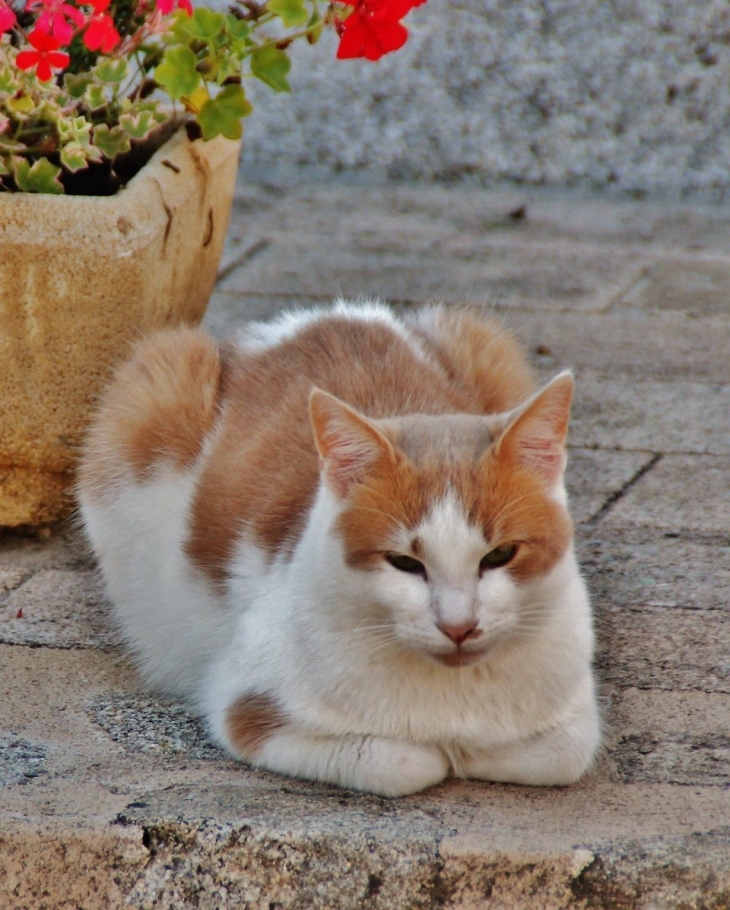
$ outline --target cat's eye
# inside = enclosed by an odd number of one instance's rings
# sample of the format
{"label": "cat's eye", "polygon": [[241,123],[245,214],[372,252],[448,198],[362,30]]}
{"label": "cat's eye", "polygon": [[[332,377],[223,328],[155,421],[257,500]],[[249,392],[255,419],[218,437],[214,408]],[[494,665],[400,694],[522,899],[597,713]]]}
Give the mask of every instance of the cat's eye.
{"label": "cat's eye", "polygon": [[517,551],[517,544],[505,544],[494,548],[485,555],[480,562],[480,573],[492,569],[501,567],[509,563],[514,557]]}
{"label": "cat's eye", "polygon": [[405,554],[390,553],[386,553],[385,558],[392,566],[400,571],[418,575],[426,576],[426,570],[424,564],[418,560]]}

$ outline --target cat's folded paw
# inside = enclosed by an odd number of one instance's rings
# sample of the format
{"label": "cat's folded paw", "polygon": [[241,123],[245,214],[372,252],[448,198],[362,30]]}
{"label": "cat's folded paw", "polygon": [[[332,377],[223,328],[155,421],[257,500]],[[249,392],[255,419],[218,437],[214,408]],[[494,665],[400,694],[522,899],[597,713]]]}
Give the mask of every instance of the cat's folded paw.
{"label": "cat's folded paw", "polygon": [[441,782],[449,773],[450,765],[446,756],[439,748],[392,740],[372,738],[361,756],[362,765],[361,770],[363,779],[356,782],[357,788],[386,797],[399,797],[415,793]]}
{"label": "cat's folded paw", "polygon": [[445,754],[435,746],[427,746],[376,736],[327,736],[315,735],[292,726],[286,726],[273,731],[252,750],[245,751],[235,745],[231,751],[255,765],[277,772],[312,780],[317,780],[386,797],[399,797],[417,792],[442,781],[449,774],[450,764]]}

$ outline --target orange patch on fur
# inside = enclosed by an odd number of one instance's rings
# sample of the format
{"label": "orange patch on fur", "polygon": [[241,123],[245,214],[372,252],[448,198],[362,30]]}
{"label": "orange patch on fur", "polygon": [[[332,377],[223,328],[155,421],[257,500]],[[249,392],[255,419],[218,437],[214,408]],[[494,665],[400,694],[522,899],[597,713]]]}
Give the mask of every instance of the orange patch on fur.
{"label": "orange patch on fur", "polygon": [[371,417],[385,417],[408,412],[439,414],[475,410],[462,391],[450,385],[439,368],[424,361],[397,333],[383,325],[332,315],[303,328],[293,337],[268,350],[248,352],[231,347],[223,349],[222,398],[224,402],[222,425],[201,477],[193,505],[191,532],[186,551],[195,564],[218,586],[224,584],[237,541],[246,533],[271,556],[293,548],[302,533],[319,481],[319,460],[309,416],[308,402],[312,388],[316,386]]}
{"label": "orange patch on fur", "polygon": [[286,725],[286,719],[279,709],[274,699],[264,694],[255,694],[239,698],[226,712],[226,730],[234,751],[244,759],[253,760],[265,741],[274,733]]}
{"label": "orange patch on fur", "polygon": [[445,463],[435,455],[432,461],[416,466],[403,459],[396,469],[381,473],[355,488],[345,511],[339,519],[348,564],[355,568],[374,568],[381,564],[390,539],[401,529],[412,532],[447,491],[452,491],[463,503],[465,521],[481,530],[490,547],[518,543],[518,552],[507,569],[517,581],[526,581],[549,571],[565,553],[572,540],[573,532],[572,522],[566,509],[549,497],[543,484],[530,472],[519,465],[500,462],[492,449],[479,463]]}
{"label": "orange patch on fur", "polygon": [[536,383],[532,370],[526,361],[522,347],[507,333],[494,324],[463,309],[451,310],[440,306],[430,313],[428,322],[416,319],[413,327],[419,337],[444,370],[451,382],[465,393],[481,413],[492,414],[510,410],[524,401],[535,391]]}
{"label": "orange patch on fur", "polygon": [[130,468],[141,479],[157,461],[167,460],[180,470],[190,466],[199,455],[204,440],[216,419],[220,369],[217,346],[213,340],[202,332],[189,329],[178,329],[157,334],[138,344],[132,358],[118,369],[102,400],[96,421],[88,437],[79,476],[80,487],[91,496],[99,496]]}
{"label": "orange patch on fur", "polygon": [[518,543],[517,555],[506,567],[516,581],[526,581],[547,573],[565,554],[572,541],[573,535],[572,521],[565,507],[549,497],[544,487],[532,473],[518,465],[500,462],[495,455],[485,467],[485,489],[482,499],[475,504],[474,519],[484,530],[485,535],[491,546]]}

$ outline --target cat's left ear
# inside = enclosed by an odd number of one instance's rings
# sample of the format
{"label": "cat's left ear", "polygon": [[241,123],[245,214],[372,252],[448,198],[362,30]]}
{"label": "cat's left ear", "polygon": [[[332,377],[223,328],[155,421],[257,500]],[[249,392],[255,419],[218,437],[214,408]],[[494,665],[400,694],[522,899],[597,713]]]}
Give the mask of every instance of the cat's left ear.
{"label": "cat's left ear", "polygon": [[523,465],[538,475],[550,488],[561,482],[567,459],[566,452],[566,443],[574,385],[572,374],[567,371],[560,374],[524,405],[507,415],[507,425],[497,443],[496,453],[498,458],[505,458]]}
{"label": "cat's left ear", "polygon": [[391,444],[370,421],[332,395],[316,388],[310,395],[310,414],[322,472],[334,492],[344,499],[353,484],[362,480],[381,465],[395,460],[395,454]]}

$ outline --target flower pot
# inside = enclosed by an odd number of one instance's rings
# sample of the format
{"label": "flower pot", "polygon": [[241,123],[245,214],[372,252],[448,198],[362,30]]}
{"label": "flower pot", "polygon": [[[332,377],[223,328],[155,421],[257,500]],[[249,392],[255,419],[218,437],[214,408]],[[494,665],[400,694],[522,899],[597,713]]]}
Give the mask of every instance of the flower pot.
{"label": "flower pot", "polygon": [[114,365],[127,353],[131,342],[156,328],[200,322],[215,282],[229,217],[238,162],[238,143],[219,137],[209,142],[190,142],[182,130],[160,148],[147,165],[117,195],[107,197],[0,194],[0,526],[36,525],[57,520],[71,512],[75,459],[90,412]]}

